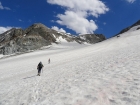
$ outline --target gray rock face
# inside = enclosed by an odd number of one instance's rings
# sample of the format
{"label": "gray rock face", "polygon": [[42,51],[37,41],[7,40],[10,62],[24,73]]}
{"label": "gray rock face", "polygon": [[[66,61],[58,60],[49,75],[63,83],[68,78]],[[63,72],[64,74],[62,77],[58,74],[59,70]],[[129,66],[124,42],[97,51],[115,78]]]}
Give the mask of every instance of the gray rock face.
{"label": "gray rock face", "polygon": [[71,35],[63,33],[58,32],[52,29],[50,29],[44,25],[40,23],[36,23],[38,24],[34,24],[28,28],[24,30],[22,29],[16,29],[14,28],[2,34],[0,34],[0,54],[9,55],[9,54],[18,53],[26,52],[31,50],[35,50],[41,48],[41,47],[51,45],[53,43],[58,43],[56,39],[60,37],[61,35],[61,37],[69,42],[75,41],[80,44],[85,43],[83,42],[91,43],[91,44],[99,42],[105,40],[105,37],[103,35],[99,34],[91,34],[76,36]]}
{"label": "gray rock face", "polygon": [[81,35],[78,37],[84,40],[82,41],[84,41],[91,44],[97,43],[102,41],[106,39],[104,35],[100,34],[84,34],[86,35]]}

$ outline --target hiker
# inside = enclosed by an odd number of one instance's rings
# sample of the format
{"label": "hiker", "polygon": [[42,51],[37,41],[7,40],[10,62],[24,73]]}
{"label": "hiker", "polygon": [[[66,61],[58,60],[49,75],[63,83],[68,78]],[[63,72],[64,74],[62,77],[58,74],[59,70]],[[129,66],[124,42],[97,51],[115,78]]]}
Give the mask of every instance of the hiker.
{"label": "hiker", "polygon": [[37,76],[40,76],[41,71],[44,66],[43,66],[42,62],[39,62],[38,67],[37,65],[38,72]]}
{"label": "hiker", "polygon": [[48,64],[50,64],[50,57],[48,60]]}

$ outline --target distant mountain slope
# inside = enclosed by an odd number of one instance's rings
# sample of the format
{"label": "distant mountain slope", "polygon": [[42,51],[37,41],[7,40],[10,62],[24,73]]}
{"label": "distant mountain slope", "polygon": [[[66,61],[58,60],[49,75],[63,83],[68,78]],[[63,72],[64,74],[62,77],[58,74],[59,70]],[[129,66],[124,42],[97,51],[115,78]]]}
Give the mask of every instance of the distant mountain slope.
{"label": "distant mountain slope", "polygon": [[80,44],[85,43],[95,44],[94,43],[100,42],[106,39],[104,35],[100,34],[88,34],[77,36],[72,35],[56,31],[47,27],[44,25],[40,23],[35,23],[28,28],[24,30],[22,29],[16,29],[14,28],[2,34],[0,34],[0,54],[2,54],[6,55],[15,53],[26,52],[31,50],[35,50],[41,48],[41,47],[51,45],[52,43],[61,44],[61,41],[64,40],[67,42],[76,42]]}
{"label": "distant mountain slope", "polygon": [[[120,31],[117,35],[124,33],[128,31],[134,31],[140,29],[140,20],[137,21],[137,22],[130,26]],[[115,36],[116,36],[116,35],[115,34]]]}

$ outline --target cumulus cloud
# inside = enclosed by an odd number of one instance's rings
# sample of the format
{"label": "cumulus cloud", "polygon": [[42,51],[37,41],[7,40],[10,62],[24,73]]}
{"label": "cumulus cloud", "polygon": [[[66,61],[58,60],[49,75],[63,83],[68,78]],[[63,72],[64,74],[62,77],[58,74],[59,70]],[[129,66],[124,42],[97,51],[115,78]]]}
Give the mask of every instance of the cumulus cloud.
{"label": "cumulus cloud", "polygon": [[13,27],[1,27],[0,25],[0,34],[1,34],[11,29]]}
{"label": "cumulus cloud", "polygon": [[66,8],[65,13],[63,14],[59,14],[56,16],[60,19],[56,22],[62,25],[64,25],[68,28],[73,30],[77,33],[83,34],[88,33],[93,33],[93,31],[94,31],[99,27],[95,24],[94,20],[88,20],[88,17],[91,16],[98,18],[99,15],[104,14],[108,11],[109,11],[109,7],[108,9],[105,4],[102,1],[98,0],[79,0],[81,1],[75,0],[47,0],[48,3],[58,5]]}
{"label": "cumulus cloud", "polygon": [[66,33],[66,31],[62,28],[59,29],[57,26],[53,26],[52,29],[53,29],[60,32]]}
{"label": "cumulus cloud", "polygon": [[4,10],[11,10],[9,9],[11,8],[2,6],[2,3],[0,1],[0,9],[2,10],[6,9]]}
{"label": "cumulus cloud", "polygon": [[57,16],[61,19],[56,22],[62,25],[66,25],[67,27],[68,28],[73,30],[77,33],[83,33],[81,34],[89,33],[93,33],[93,30],[96,30],[98,28],[93,20],[88,21],[87,19],[80,16],[74,12],[72,11],[66,11],[64,15],[60,14]]}
{"label": "cumulus cloud", "polygon": [[132,3],[136,1],[137,0],[126,0],[127,2]]}

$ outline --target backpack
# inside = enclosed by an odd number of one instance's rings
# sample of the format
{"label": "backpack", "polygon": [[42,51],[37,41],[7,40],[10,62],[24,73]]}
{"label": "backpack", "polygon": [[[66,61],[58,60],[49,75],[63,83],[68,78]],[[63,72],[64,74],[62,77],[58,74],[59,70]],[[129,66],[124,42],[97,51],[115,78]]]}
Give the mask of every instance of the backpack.
{"label": "backpack", "polygon": [[43,67],[42,63],[39,63],[38,66],[38,68],[42,68]]}

